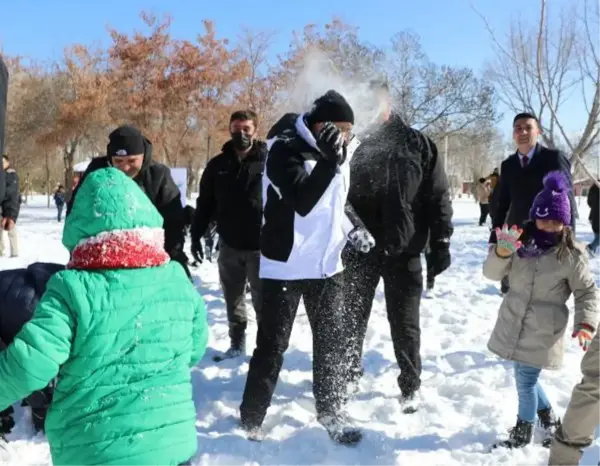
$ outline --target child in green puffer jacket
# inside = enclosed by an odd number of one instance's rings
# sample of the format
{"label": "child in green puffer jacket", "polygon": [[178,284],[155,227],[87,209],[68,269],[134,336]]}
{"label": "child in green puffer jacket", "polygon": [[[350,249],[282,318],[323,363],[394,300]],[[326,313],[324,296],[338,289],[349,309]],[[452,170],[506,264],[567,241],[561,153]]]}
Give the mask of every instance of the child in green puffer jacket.
{"label": "child in green puffer jacket", "polygon": [[127,464],[144,465],[148,464],[175,465],[189,461],[196,453],[197,445],[190,369],[202,358],[207,344],[208,332],[204,302],[190,282],[180,264],[170,261],[164,249],[163,219],[139,186],[118,169],[109,168],[91,172],[82,185],[63,230],[63,243],[72,255],[66,269],[53,275],[31,321],[26,324],[8,348],[0,354],[0,411],[58,377],[45,427],[54,465]]}

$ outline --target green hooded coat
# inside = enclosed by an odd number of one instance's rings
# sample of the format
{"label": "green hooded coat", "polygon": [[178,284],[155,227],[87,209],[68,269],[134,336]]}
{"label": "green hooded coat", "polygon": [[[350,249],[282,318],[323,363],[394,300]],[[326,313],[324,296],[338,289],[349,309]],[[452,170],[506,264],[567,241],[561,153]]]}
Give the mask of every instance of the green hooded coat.
{"label": "green hooded coat", "polygon": [[10,346],[0,354],[0,409],[4,409],[34,391],[43,388],[56,376],[58,381],[45,425],[54,465],[126,464],[131,465],[176,465],[194,457],[197,446],[190,368],[202,358],[207,344],[208,330],[204,303],[178,263],[169,261],[163,249],[163,219],[139,187],[116,168],[108,168],[92,172],[82,185],[71,214],[66,220],[62,242],[73,254],[67,270],[56,273],[50,280],[31,321],[26,324]]}

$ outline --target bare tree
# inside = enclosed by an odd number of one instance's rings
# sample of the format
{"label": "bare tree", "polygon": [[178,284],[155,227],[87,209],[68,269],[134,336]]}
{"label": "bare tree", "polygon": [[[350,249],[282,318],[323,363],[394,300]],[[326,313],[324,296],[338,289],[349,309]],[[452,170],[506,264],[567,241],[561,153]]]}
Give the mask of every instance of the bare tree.
{"label": "bare tree", "polygon": [[[559,147],[564,143],[568,148],[575,166],[593,149],[599,138],[600,96],[599,92],[600,76],[600,58],[598,42],[598,3],[584,0],[563,10],[552,25],[547,17],[546,0],[541,0],[539,22],[529,27],[520,20],[510,27],[507,43],[501,44],[485,17],[480,14],[495,44],[497,55],[495,61],[489,65],[488,75],[495,83],[503,102],[515,112],[530,111],[539,118],[543,129],[542,138],[544,143],[550,147]],[[582,132],[574,136],[566,131],[564,121],[570,116],[561,111],[567,100],[582,98],[587,116]]]}
{"label": "bare tree", "polygon": [[387,55],[389,78],[397,109],[406,121],[420,130],[440,132],[447,134],[460,131],[475,123],[492,123],[496,121],[496,100],[493,88],[485,84],[475,76],[470,68],[456,68],[445,65],[441,66],[431,62],[423,50],[418,36],[409,32],[400,32],[393,37],[391,49]]}

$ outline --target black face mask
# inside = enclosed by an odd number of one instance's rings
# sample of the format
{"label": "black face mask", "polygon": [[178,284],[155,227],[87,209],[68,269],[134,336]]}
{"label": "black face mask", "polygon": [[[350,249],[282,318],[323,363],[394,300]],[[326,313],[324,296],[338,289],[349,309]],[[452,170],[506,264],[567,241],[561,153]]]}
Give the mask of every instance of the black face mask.
{"label": "black face mask", "polygon": [[234,146],[236,150],[244,151],[248,149],[252,146],[252,138],[244,132],[236,132],[231,134],[232,141]]}

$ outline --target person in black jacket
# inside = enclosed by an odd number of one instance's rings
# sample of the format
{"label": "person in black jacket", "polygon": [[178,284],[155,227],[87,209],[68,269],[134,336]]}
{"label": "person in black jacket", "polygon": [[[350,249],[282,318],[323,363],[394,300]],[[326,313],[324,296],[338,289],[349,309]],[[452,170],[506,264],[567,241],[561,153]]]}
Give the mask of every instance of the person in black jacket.
{"label": "person in black jacket", "polygon": [[10,248],[10,257],[18,257],[19,253],[19,247],[18,234],[16,224],[20,210],[20,195],[18,175],[14,169],[10,167],[9,157],[5,154],[2,156],[5,175],[6,188],[4,200],[0,203],[2,210],[2,218],[0,234],[0,256],[4,255],[4,231],[6,231],[8,236]]}
{"label": "person in black jacket", "polygon": [[[8,70],[0,54],[0,154],[4,154],[5,146],[5,136],[6,118],[9,77]],[[6,185],[4,170],[0,163],[0,203],[4,200]]]}
{"label": "person in black jacket", "polygon": [[351,107],[339,93],[330,91],[315,101],[312,110],[293,119],[289,113],[276,126],[284,131],[268,141],[269,149],[263,181],[264,196],[263,222],[260,238],[260,276],[262,280],[263,306],[254,353],[251,359],[240,411],[242,426],[249,432],[250,438],[257,438],[275,389],[300,300],[303,299],[313,336],[313,390],[318,420],[326,429],[333,440],[342,444],[356,444],[362,437],[361,431],[353,426],[343,412],[346,394],[344,365],[346,338],[346,324],[344,320],[341,251],[348,240],[361,251],[368,251],[374,242],[362,224],[353,223],[348,215],[347,196],[349,177],[348,162],[356,145],[356,139],[352,137],[354,115]]}
{"label": "person in black jacket", "polygon": [[348,198],[367,229],[375,238],[376,247],[366,255],[362,255],[349,248],[344,252],[345,274],[345,294],[349,316],[353,329],[349,343],[350,359],[350,387],[355,386],[362,374],[362,349],[376,288],[381,277],[384,281],[387,312],[396,359],[400,369],[398,380],[402,402],[412,400],[421,385],[420,328],[420,302],[423,289],[423,276],[420,256],[428,242],[427,259],[429,280],[445,271],[451,265],[450,239],[453,232],[451,204],[447,177],[435,144],[428,137],[406,125],[398,114],[392,112],[387,82],[374,82],[372,88],[381,111],[381,121],[367,132],[350,163],[350,189]]}
{"label": "person in black jacket", "polygon": [[[0,351],[10,344],[26,322],[30,320],[37,304],[44,292],[48,281],[53,274],[64,269],[65,265],[52,263],[34,263],[26,268],[4,270],[0,272]],[[52,383],[49,386],[32,394],[24,400],[24,404],[28,404],[32,411],[32,419],[34,426],[37,431],[43,430],[46,413],[52,397]],[[13,409],[12,407],[0,412],[0,434],[9,433],[14,425],[14,421],[12,417]]]}
{"label": "person in black jacket", "polygon": [[260,249],[259,240],[262,217],[262,176],[267,151],[265,143],[255,138],[258,122],[257,115],[251,110],[233,112],[230,118],[230,128],[231,139],[222,147],[222,152],[209,161],[201,177],[194,221],[192,228],[192,255],[200,262],[203,254],[201,240],[212,220],[216,221],[220,244],[218,262],[220,280],[226,305],[229,327],[230,347],[223,357],[227,358],[236,357],[245,353],[245,333],[247,325],[246,295],[245,290],[247,279],[250,284],[252,301],[257,320],[260,321],[262,301],[259,273]]}
{"label": "person in black jacket", "polygon": [[597,185],[595,183],[590,186],[587,198],[587,203],[590,209],[589,219],[594,235],[593,241],[587,245],[587,249],[590,255],[595,255],[600,245],[600,191]]}
{"label": "person in black jacket", "polygon": [[[490,243],[496,243],[495,229],[502,227],[505,223],[509,225],[516,225],[522,228],[529,218],[529,212],[535,196],[543,189],[543,178],[551,171],[562,171],[570,184],[571,220],[574,231],[577,214],[575,201],[572,188],[571,165],[565,154],[559,150],[545,147],[537,142],[541,131],[539,121],[532,113],[519,113],[513,118],[513,139],[518,148],[516,152],[503,161],[501,165],[495,211],[490,239]],[[502,292],[507,293],[509,284],[507,277],[502,282]]]}
{"label": "person in black jacket", "polygon": [[165,249],[171,258],[181,264],[188,276],[192,277],[187,266],[188,259],[183,250],[185,239],[185,219],[184,210],[181,200],[181,194],[171,175],[169,168],[162,164],[152,160],[152,143],[136,128],[129,125],[117,127],[109,136],[109,142],[107,146],[107,155],[92,159],[67,204],[67,217],[70,212],[76,195],[86,176],[93,171],[111,166],[120,169],[136,182],[142,189],[157,209],[164,219],[165,241]]}
{"label": "person in black jacket", "polygon": [[57,221],[60,223],[62,219],[62,213],[64,208],[65,202],[65,189],[63,185],[59,185],[53,196],[54,201],[57,209]]}

